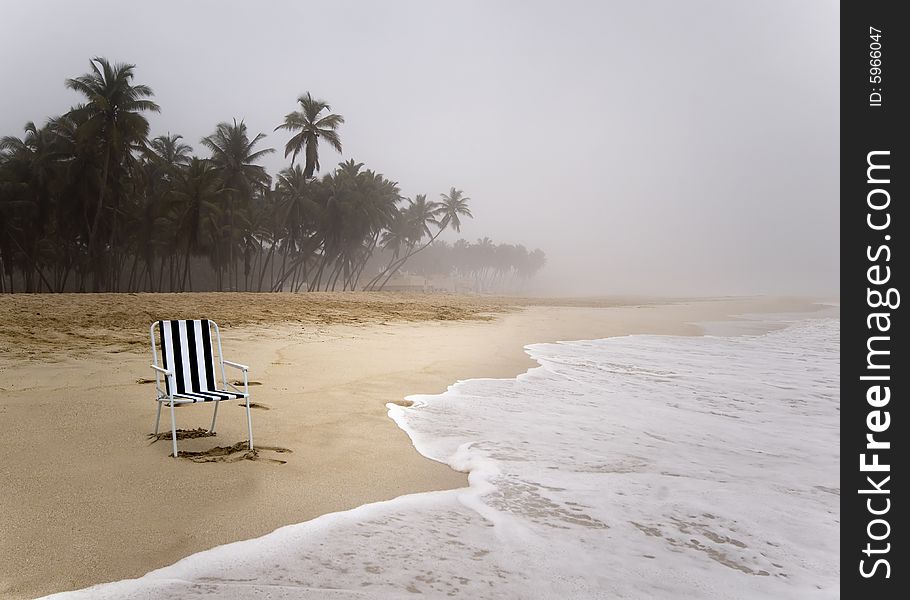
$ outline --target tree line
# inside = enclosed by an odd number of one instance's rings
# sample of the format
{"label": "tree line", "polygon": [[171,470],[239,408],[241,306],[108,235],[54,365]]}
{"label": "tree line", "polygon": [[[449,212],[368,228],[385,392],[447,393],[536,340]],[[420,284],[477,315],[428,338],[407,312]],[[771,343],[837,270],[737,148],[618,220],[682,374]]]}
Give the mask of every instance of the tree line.
{"label": "tree line", "polygon": [[[307,93],[297,98],[297,109],[287,114],[274,130],[292,134],[283,151],[291,163],[273,178],[259,162],[275,149],[264,146],[265,133],[252,134],[242,120],[222,121],[200,143],[208,155],[200,158],[178,133],[151,137],[147,114],[159,112],[151,87],[134,82],[135,66],[94,58],[89,73],[65,81],[65,86],[83,96],[83,102],[38,126],[28,122],[22,136],[0,137],[0,292],[251,290],[255,291],[380,290],[411,261],[422,260],[423,272],[432,264],[436,274],[466,273],[467,265],[452,252],[473,246],[462,241],[450,246],[437,240],[445,230],[460,231],[462,219],[472,218],[468,197],[454,186],[433,201],[422,194],[404,199],[397,183],[351,159],[319,178],[321,143],[342,152],[339,130],[345,119],[326,102]],[[522,247],[525,257],[509,268],[527,279],[546,261],[540,249],[530,253]],[[475,253],[474,272],[482,272],[476,257],[485,256],[487,273],[503,272],[502,253]]]}
{"label": "tree line", "polygon": [[448,274],[452,279],[452,285],[460,291],[467,290],[481,292],[521,292],[526,282],[544,266],[546,259],[544,252],[538,249],[530,251],[521,244],[496,244],[489,238],[482,238],[473,243],[460,239],[452,244],[442,241],[437,241],[428,248],[426,252],[414,257],[408,264],[409,271],[429,278],[441,274]]}

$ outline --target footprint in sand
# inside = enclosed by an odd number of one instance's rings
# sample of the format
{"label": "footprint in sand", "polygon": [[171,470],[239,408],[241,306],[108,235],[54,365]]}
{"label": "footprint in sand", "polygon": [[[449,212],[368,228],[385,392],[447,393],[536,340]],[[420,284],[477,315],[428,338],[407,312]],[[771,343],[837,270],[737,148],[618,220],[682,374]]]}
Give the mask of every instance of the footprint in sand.
{"label": "footprint in sand", "polygon": [[[260,403],[254,402],[250,402],[250,408],[252,409],[271,410],[270,406]],[[235,406],[246,409],[246,403],[239,403]]]}
{"label": "footprint in sand", "polygon": [[[288,461],[270,457],[266,453],[276,453],[280,454],[291,453],[291,449],[274,446],[257,445],[253,450],[249,450],[247,441],[241,441],[229,446],[218,446],[202,451],[193,451],[179,450],[179,458],[185,458],[194,462],[202,463],[211,462],[222,462],[231,463],[243,460],[259,461],[277,464],[286,464]],[[202,428],[189,430],[177,429],[177,440],[209,437],[218,435]],[[172,439],[171,431],[156,434],[152,433],[147,435],[152,444],[158,441]]]}
{"label": "footprint in sand", "polygon": [[215,462],[222,462],[231,463],[246,460],[265,462],[277,464],[286,464],[287,461],[263,455],[264,452],[285,454],[293,451],[284,447],[258,445],[253,450],[249,450],[247,441],[242,441],[229,446],[219,446],[203,451],[196,452],[188,451],[180,451],[178,456],[198,463]]}

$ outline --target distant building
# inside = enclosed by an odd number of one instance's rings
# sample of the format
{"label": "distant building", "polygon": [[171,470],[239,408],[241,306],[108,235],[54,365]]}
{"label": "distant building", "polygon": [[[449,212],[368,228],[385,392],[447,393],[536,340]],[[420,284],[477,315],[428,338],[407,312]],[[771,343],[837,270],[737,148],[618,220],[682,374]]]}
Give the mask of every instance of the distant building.
{"label": "distant building", "polygon": [[468,277],[459,277],[436,275],[431,277],[407,272],[399,272],[392,276],[384,287],[384,291],[419,292],[425,293],[434,292],[465,293],[473,293],[477,292],[475,279]]}
{"label": "distant building", "polygon": [[413,274],[405,272],[399,272],[392,276],[382,289],[385,291],[398,291],[421,292],[427,292],[429,287],[428,280],[425,276]]}

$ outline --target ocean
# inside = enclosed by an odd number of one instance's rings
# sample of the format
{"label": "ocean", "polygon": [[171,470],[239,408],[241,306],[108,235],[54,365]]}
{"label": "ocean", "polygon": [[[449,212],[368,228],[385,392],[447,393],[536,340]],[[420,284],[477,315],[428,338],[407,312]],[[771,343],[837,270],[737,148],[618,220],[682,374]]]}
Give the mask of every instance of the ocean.
{"label": "ocean", "polygon": [[469,488],[410,495],[286,527],[260,538],[222,546],[192,556],[143,577],[52,596],[71,599],[222,598],[318,599],[379,598],[561,599],[580,598],[670,599],[837,598],[839,579],[839,322],[838,318],[779,319],[773,332],[754,334],[708,327],[724,334],[689,337],[643,335],[527,346],[527,352],[541,365],[513,379],[475,379],[458,382],[440,395],[411,397],[412,407],[389,404],[389,413],[423,455],[469,473]]}

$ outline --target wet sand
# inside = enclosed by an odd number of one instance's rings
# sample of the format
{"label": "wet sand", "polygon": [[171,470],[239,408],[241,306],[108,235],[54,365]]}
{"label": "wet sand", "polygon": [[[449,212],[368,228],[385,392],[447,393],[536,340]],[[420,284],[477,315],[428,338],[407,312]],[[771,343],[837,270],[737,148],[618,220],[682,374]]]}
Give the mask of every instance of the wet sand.
{"label": "wet sand", "polygon": [[[721,321],[737,314],[813,310],[806,300],[765,298],[686,301],[615,299],[559,301],[476,297],[390,294],[143,294],[127,295],[0,296],[0,562],[0,598],[26,598],[144,574],[206,548],[267,533],[278,527],[399,495],[466,485],[465,475],[421,457],[387,415],[386,404],[416,393],[438,393],[456,380],[474,377],[511,377],[535,365],[522,350],[529,343],[643,333],[700,334],[699,321]],[[169,440],[151,437],[155,418],[153,373],[149,367],[148,326],[156,318],[212,317],[221,327],[226,358],[251,365],[255,453],[246,451],[246,415],[238,403],[225,403],[219,410],[217,436],[204,435],[211,420],[212,404],[184,406],[175,411],[185,457],[173,460]],[[170,430],[169,414],[162,412],[162,433]]]}

